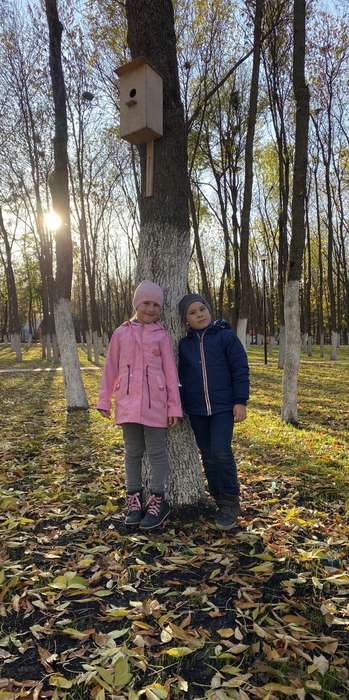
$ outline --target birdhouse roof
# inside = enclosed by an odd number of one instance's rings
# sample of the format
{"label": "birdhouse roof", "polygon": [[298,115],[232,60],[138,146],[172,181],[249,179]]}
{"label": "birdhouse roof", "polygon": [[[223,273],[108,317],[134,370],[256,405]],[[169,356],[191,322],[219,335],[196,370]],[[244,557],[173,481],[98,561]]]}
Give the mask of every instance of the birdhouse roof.
{"label": "birdhouse roof", "polygon": [[160,75],[159,71],[145,58],[140,56],[128,63],[120,66],[116,69],[116,73],[117,73],[119,77],[140,67],[144,65],[150,66],[156,73]]}

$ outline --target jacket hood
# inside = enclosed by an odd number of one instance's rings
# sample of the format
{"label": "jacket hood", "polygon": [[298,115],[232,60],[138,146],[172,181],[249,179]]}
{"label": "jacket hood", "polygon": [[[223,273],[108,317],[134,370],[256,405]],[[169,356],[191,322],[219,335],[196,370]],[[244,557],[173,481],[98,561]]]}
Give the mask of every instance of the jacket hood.
{"label": "jacket hood", "polygon": [[[212,323],[210,323],[208,327],[205,329],[207,333],[216,333],[222,330],[227,330],[225,329],[231,330],[231,328],[230,324],[226,321],[222,319],[221,320],[217,320]],[[191,337],[191,336],[195,335],[197,331],[195,329],[189,328],[187,332],[187,336]]]}

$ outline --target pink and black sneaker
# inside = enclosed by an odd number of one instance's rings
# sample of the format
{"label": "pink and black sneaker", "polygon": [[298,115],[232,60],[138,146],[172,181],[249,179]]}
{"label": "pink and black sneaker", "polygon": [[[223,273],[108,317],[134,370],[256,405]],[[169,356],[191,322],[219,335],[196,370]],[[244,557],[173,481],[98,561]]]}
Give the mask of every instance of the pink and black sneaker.
{"label": "pink and black sneaker", "polygon": [[141,492],[135,492],[127,494],[127,503],[128,511],[125,520],[125,524],[130,527],[139,525],[142,519],[142,515]]}
{"label": "pink and black sneaker", "polygon": [[166,519],[170,512],[169,504],[164,499],[164,494],[152,494],[149,499],[146,505],[146,513],[141,521],[140,526],[140,530],[151,530],[160,526]]}

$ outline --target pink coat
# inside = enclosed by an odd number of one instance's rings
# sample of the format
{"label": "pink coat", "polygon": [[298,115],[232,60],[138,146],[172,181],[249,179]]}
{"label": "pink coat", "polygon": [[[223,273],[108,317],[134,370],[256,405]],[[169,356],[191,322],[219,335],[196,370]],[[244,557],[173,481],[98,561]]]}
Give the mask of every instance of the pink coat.
{"label": "pink coat", "polygon": [[112,395],[115,395],[115,422],[119,424],[130,422],[155,427],[166,427],[168,417],[182,417],[182,411],[178,385],[178,376],[170,336],[159,323],[141,324],[128,320],[115,330],[110,341],[101,384],[97,409],[110,410]]}

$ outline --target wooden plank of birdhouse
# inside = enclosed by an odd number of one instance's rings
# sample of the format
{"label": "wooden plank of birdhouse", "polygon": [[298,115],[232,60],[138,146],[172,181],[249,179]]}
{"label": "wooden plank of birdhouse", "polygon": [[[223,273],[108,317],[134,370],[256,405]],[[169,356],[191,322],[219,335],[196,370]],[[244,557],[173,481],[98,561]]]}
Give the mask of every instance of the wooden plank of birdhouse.
{"label": "wooden plank of birdhouse", "polygon": [[154,168],[154,141],[151,141],[146,144],[146,175],[145,192],[145,196],[149,197],[153,195]]}

